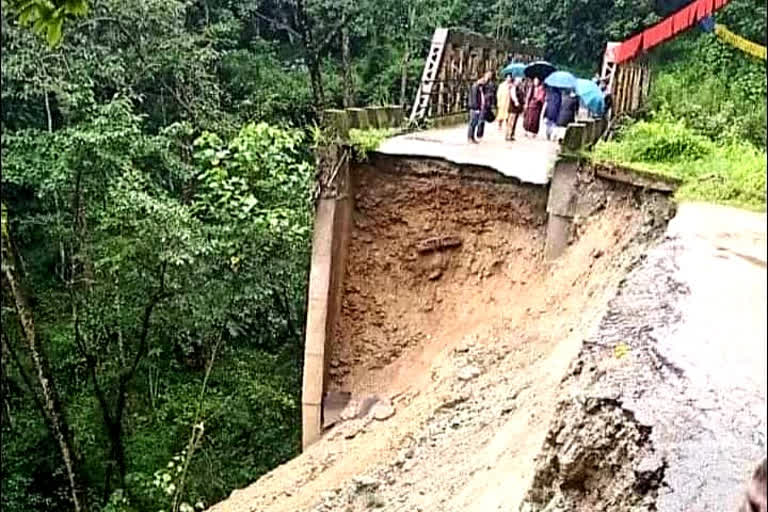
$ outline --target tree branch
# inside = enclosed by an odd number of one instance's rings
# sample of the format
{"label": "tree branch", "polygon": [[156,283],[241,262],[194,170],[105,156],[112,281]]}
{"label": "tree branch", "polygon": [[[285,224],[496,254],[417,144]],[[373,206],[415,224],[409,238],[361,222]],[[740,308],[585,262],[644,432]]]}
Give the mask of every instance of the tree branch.
{"label": "tree branch", "polygon": [[34,319],[30,305],[19,279],[16,264],[16,251],[7,225],[6,206],[2,204],[2,272],[14,303],[23,335],[28,347],[29,353],[37,374],[37,379],[40,386],[42,405],[47,414],[43,414],[49,421],[50,432],[58,444],[68,477],[72,502],[76,512],[86,511],[87,505],[82,488],[78,457],[73,447],[64,409],[59,398],[54,378],[42,347],[36,334]]}
{"label": "tree branch", "polygon": [[142,358],[146,355],[147,349],[147,342],[149,333],[151,317],[154,309],[159,303],[170,295],[165,289],[165,282],[167,267],[167,261],[162,261],[160,271],[160,283],[158,291],[152,296],[145,307],[142,322],[142,326],[139,341],[139,345],[130,368],[121,376],[121,383],[127,383],[133,376]]}
{"label": "tree branch", "polygon": [[45,417],[48,418],[47,412],[43,406],[39,393],[33,386],[30,378],[27,374],[19,358],[10,343],[9,343],[3,330],[0,330],[0,336],[2,340],[2,346],[5,352],[9,353],[17,368],[23,382],[29,391],[31,393],[36,406]]}
{"label": "tree branch", "polygon": [[304,41],[304,36],[295,29],[287,24],[280,21],[271,17],[266,16],[262,14],[257,11],[254,11],[254,15],[260,19],[272,25],[276,28],[283,30]]}
{"label": "tree branch", "polygon": [[83,341],[80,328],[80,320],[76,300],[74,293],[70,292],[71,300],[73,304],[73,318],[76,345],[81,355],[85,358],[88,369],[94,388],[95,393],[103,414],[105,422],[109,425],[113,423],[113,419],[106,396],[98,381],[96,370],[96,360],[87,350]]}
{"label": "tree branch", "polygon": [[325,52],[334,39],[342,29],[356,17],[356,13],[350,13],[346,11],[342,15],[341,20],[328,32],[323,40],[317,47],[315,53],[319,56]]}

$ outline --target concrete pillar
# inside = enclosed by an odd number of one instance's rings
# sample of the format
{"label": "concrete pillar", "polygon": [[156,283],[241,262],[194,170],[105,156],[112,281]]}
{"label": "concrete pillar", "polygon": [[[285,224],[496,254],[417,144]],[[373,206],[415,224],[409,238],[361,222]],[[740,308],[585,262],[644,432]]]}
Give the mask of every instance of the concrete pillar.
{"label": "concrete pillar", "polygon": [[589,146],[594,143],[596,139],[595,128],[596,124],[594,119],[585,119],[579,122],[584,125],[583,146]]}
{"label": "concrete pillar", "polygon": [[335,211],[335,199],[321,199],[318,203],[315,219],[309,284],[302,394],[302,448],[306,448],[320,437],[322,430],[321,418],[326,337],[329,308],[328,300],[331,286],[333,231]]}
{"label": "concrete pillar", "polygon": [[564,252],[568,245],[570,234],[572,218],[550,213],[548,218],[545,247],[545,258],[549,260],[554,260]]}
{"label": "concrete pillar", "polygon": [[545,246],[545,259],[552,260],[561,255],[567,247],[571,232],[571,224],[573,216],[573,207],[576,197],[578,162],[571,160],[561,160],[556,164],[550,186],[547,206],[548,218]]}
{"label": "concrete pillar", "polygon": [[603,134],[607,127],[608,123],[607,119],[605,117],[601,117],[603,118],[598,119],[595,124],[596,124],[595,131],[596,129],[596,140],[600,140],[599,139]]}
{"label": "concrete pillar", "polygon": [[[315,215],[309,283],[302,390],[302,448],[305,449],[322,435],[322,400],[326,385],[327,360],[330,352],[334,328],[339,314],[352,210],[352,193],[348,163],[339,168],[332,183],[328,184],[318,203]],[[318,167],[324,175],[329,175],[336,168],[343,153],[337,145],[317,149],[316,156]]]}
{"label": "concrete pillar", "polygon": [[567,128],[561,144],[566,148],[573,151],[579,150],[584,144],[584,134],[585,126],[581,123],[570,123]]}
{"label": "concrete pillar", "polygon": [[352,119],[352,124],[351,128],[356,128],[361,130],[365,130],[370,128],[370,123],[368,115],[368,111],[362,108],[349,108],[345,110],[350,116],[351,121]]}
{"label": "concrete pillar", "polygon": [[389,122],[387,116],[386,108],[381,106],[370,106],[365,109],[368,113],[368,118],[372,129],[373,128],[379,128],[384,129],[389,126]]}
{"label": "concrete pillar", "polygon": [[393,127],[398,128],[402,126],[404,122],[404,113],[402,105],[390,105],[386,107],[388,111],[388,116],[390,120],[390,126]]}
{"label": "concrete pillar", "polygon": [[350,127],[350,122],[348,114],[346,111],[337,109],[327,109],[323,111],[322,120],[323,127],[328,130],[330,134],[334,139],[343,140],[347,140]]}

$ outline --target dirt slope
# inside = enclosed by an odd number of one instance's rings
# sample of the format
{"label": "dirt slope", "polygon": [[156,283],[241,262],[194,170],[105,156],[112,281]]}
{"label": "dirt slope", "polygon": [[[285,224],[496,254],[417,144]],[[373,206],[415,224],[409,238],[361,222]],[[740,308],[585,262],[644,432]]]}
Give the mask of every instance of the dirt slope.
{"label": "dirt slope", "polygon": [[572,247],[556,264],[542,261],[546,213],[544,190],[510,183],[492,183],[440,168],[435,162],[413,161],[396,169],[380,161],[356,170],[356,206],[342,312],[332,358],[333,388],[359,394],[374,392],[391,399],[397,413],[383,422],[368,418],[339,424],[307,451],[211,509],[218,512],[330,510],[353,511],[366,509],[465,511],[517,510],[534,476],[533,460],[543,444],[558,401],[558,386],[628,268],[661,231],[672,210],[662,197],[581,175],[579,205],[582,214]]}

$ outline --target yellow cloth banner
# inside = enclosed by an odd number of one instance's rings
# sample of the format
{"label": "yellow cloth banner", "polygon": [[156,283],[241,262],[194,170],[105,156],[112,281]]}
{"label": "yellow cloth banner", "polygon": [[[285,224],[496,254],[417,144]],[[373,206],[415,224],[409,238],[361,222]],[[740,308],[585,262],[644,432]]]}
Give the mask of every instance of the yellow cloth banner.
{"label": "yellow cloth banner", "polygon": [[715,24],[715,32],[718,37],[725,42],[755,57],[766,60],[766,47],[759,45],[741,37],[738,35],[730,31],[726,26],[719,24]]}

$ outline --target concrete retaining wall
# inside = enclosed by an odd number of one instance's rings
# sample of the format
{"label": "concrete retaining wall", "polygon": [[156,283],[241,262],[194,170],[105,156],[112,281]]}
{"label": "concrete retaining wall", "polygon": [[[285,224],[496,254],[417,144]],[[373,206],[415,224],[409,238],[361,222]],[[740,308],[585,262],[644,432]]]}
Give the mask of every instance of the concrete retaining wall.
{"label": "concrete retaining wall", "polygon": [[363,108],[329,109],[323,110],[322,121],[323,126],[333,138],[339,141],[348,140],[349,129],[370,129],[401,128],[404,123],[404,116],[403,107],[398,105],[388,105],[384,106],[371,106]]}
{"label": "concrete retaining wall", "polygon": [[609,166],[571,155],[563,155],[556,164],[550,184],[547,207],[548,219],[545,246],[545,257],[551,260],[560,256],[566,249],[571,237],[572,223],[578,212],[580,176],[588,175],[610,182],[619,182],[643,190],[651,190],[665,194],[672,194],[680,184],[680,180],[660,176],[620,166]]}
{"label": "concrete retaining wall", "polygon": [[341,152],[335,152],[335,158],[326,159],[318,158],[319,165],[336,170],[335,186],[330,194],[323,194],[318,201],[315,215],[308,299],[302,395],[302,448],[305,448],[318,439],[322,431],[322,400],[327,381],[328,361],[328,349],[340,308],[344,273],[353,204],[348,161],[339,159]]}
{"label": "concrete retaining wall", "polygon": [[566,151],[576,151],[589,148],[595,144],[605,132],[608,126],[608,121],[602,117],[598,119],[587,119],[572,123],[567,128],[563,140],[563,146]]}

